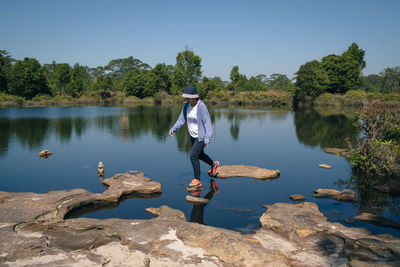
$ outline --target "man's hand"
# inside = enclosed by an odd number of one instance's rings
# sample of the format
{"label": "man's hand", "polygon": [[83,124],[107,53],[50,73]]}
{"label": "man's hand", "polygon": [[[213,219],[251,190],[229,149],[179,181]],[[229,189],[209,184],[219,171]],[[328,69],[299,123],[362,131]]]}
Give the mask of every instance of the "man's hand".
{"label": "man's hand", "polygon": [[206,142],[205,147],[208,147],[209,145],[209,143],[207,143]]}
{"label": "man's hand", "polygon": [[170,137],[171,136],[173,136],[173,132],[174,133],[171,129],[169,132]]}

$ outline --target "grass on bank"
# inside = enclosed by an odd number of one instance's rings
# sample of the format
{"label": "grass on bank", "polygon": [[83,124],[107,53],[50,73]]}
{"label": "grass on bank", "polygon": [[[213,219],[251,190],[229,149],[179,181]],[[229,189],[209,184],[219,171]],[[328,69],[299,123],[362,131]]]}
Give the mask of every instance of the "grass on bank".
{"label": "grass on bank", "polygon": [[[38,95],[30,100],[26,100],[21,97],[10,95],[3,93],[0,94],[0,106],[4,107],[11,106],[20,106],[24,107],[41,106],[65,106],[88,105],[105,105],[105,104],[126,106],[142,104],[182,104],[183,98],[179,95],[170,95],[165,92],[159,92],[153,97],[149,97],[142,99],[132,96],[127,96],[122,92],[111,93],[108,97],[104,97],[93,92],[76,98],[69,96],[57,95],[53,97],[49,95]],[[251,91],[245,92],[223,91],[211,92],[203,99],[205,103],[220,105],[231,105],[236,106],[245,105],[249,105],[284,106],[292,107],[292,102],[293,94],[289,92],[279,91]]]}

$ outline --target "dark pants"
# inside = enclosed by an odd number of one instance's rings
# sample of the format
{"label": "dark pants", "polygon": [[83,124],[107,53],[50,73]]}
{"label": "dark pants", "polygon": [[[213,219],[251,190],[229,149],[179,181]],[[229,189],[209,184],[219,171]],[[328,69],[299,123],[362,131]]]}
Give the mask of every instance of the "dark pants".
{"label": "dark pants", "polygon": [[199,160],[201,160],[211,166],[212,166],[213,162],[213,161],[208,155],[204,153],[204,149],[205,145],[204,141],[200,141],[196,138],[191,137],[192,148],[191,149],[190,154],[190,158],[193,168],[194,174],[194,178],[196,179],[200,179],[200,164]]}

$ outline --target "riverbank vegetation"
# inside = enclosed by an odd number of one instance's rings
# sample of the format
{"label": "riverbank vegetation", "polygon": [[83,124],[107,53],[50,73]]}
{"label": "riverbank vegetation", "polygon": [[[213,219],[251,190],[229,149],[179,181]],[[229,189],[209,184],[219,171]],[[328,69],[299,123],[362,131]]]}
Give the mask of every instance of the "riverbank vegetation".
{"label": "riverbank vegetation", "polygon": [[194,84],[197,88],[202,99],[217,104],[238,104],[291,105],[294,85],[288,77],[282,74],[262,75],[247,77],[239,72],[239,66],[234,66],[230,74],[230,82],[224,81],[219,77],[202,77],[201,58],[191,50],[187,49],[177,54],[175,65],[157,64],[154,68],[138,59],[131,57],[112,60],[105,66],[90,68],[77,63],[71,66],[67,63],[53,63],[41,65],[35,58],[26,58],[22,60],[15,60],[4,50],[0,50],[0,102],[3,106],[12,105],[70,105],[93,104],[114,104],[119,105],[145,103],[182,103],[181,93],[184,87],[189,84]]}
{"label": "riverbank vegetation", "polygon": [[356,121],[360,134],[354,143],[349,143],[350,155],[350,161],[357,172],[368,176],[375,175],[400,178],[400,115],[397,111],[386,108],[380,102],[375,102],[369,106],[364,108],[358,115]]}
{"label": "riverbank vegetation", "polygon": [[285,75],[276,73],[270,75],[260,74],[249,77],[239,72],[239,66],[233,66],[230,73],[229,81],[225,81],[218,77],[206,77],[202,75],[201,57],[187,48],[177,54],[175,66],[160,63],[153,67],[137,58],[130,57],[111,60],[107,65],[93,68],[76,63],[72,66],[67,63],[40,64],[35,58],[13,59],[6,50],[0,50],[0,106],[99,105],[105,104],[118,105],[161,103],[182,103],[180,95],[184,87],[190,83],[196,86],[202,99],[212,104],[231,105],[259,105],[299,107],[313,105],[360,106],[367,105],[371,99],[378,99],[390,105],[397,105],[400,99],[400,67],[387,68],[379,75],[362,76],[361,70],[367,65],[364,59],[365,51],[359,48],[354,42],[342,55],[328,55],[320,61],[315,60],[302,64],[292,80]]}

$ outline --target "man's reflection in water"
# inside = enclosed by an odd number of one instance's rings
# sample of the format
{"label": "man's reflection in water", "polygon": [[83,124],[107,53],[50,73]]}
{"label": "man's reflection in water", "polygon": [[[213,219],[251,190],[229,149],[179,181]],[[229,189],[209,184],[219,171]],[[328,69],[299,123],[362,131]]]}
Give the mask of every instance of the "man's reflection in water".
{"label": "man's reflection in water", "polygon": [[[192,212],[191,213],[190,218],[190,222],[195,222],[201,224],[205,224],[204,221],[204,212],[205,206],[209,203],[199,203],[197,204],[193,204]],[[219,190],[215,181],[211,179],[210,182],[210,190],[203,198],[210,200],[211,200],[214,194],[219,193]],[[198,191],[191,193],[195,196],[200,196],[200,191]]]}

